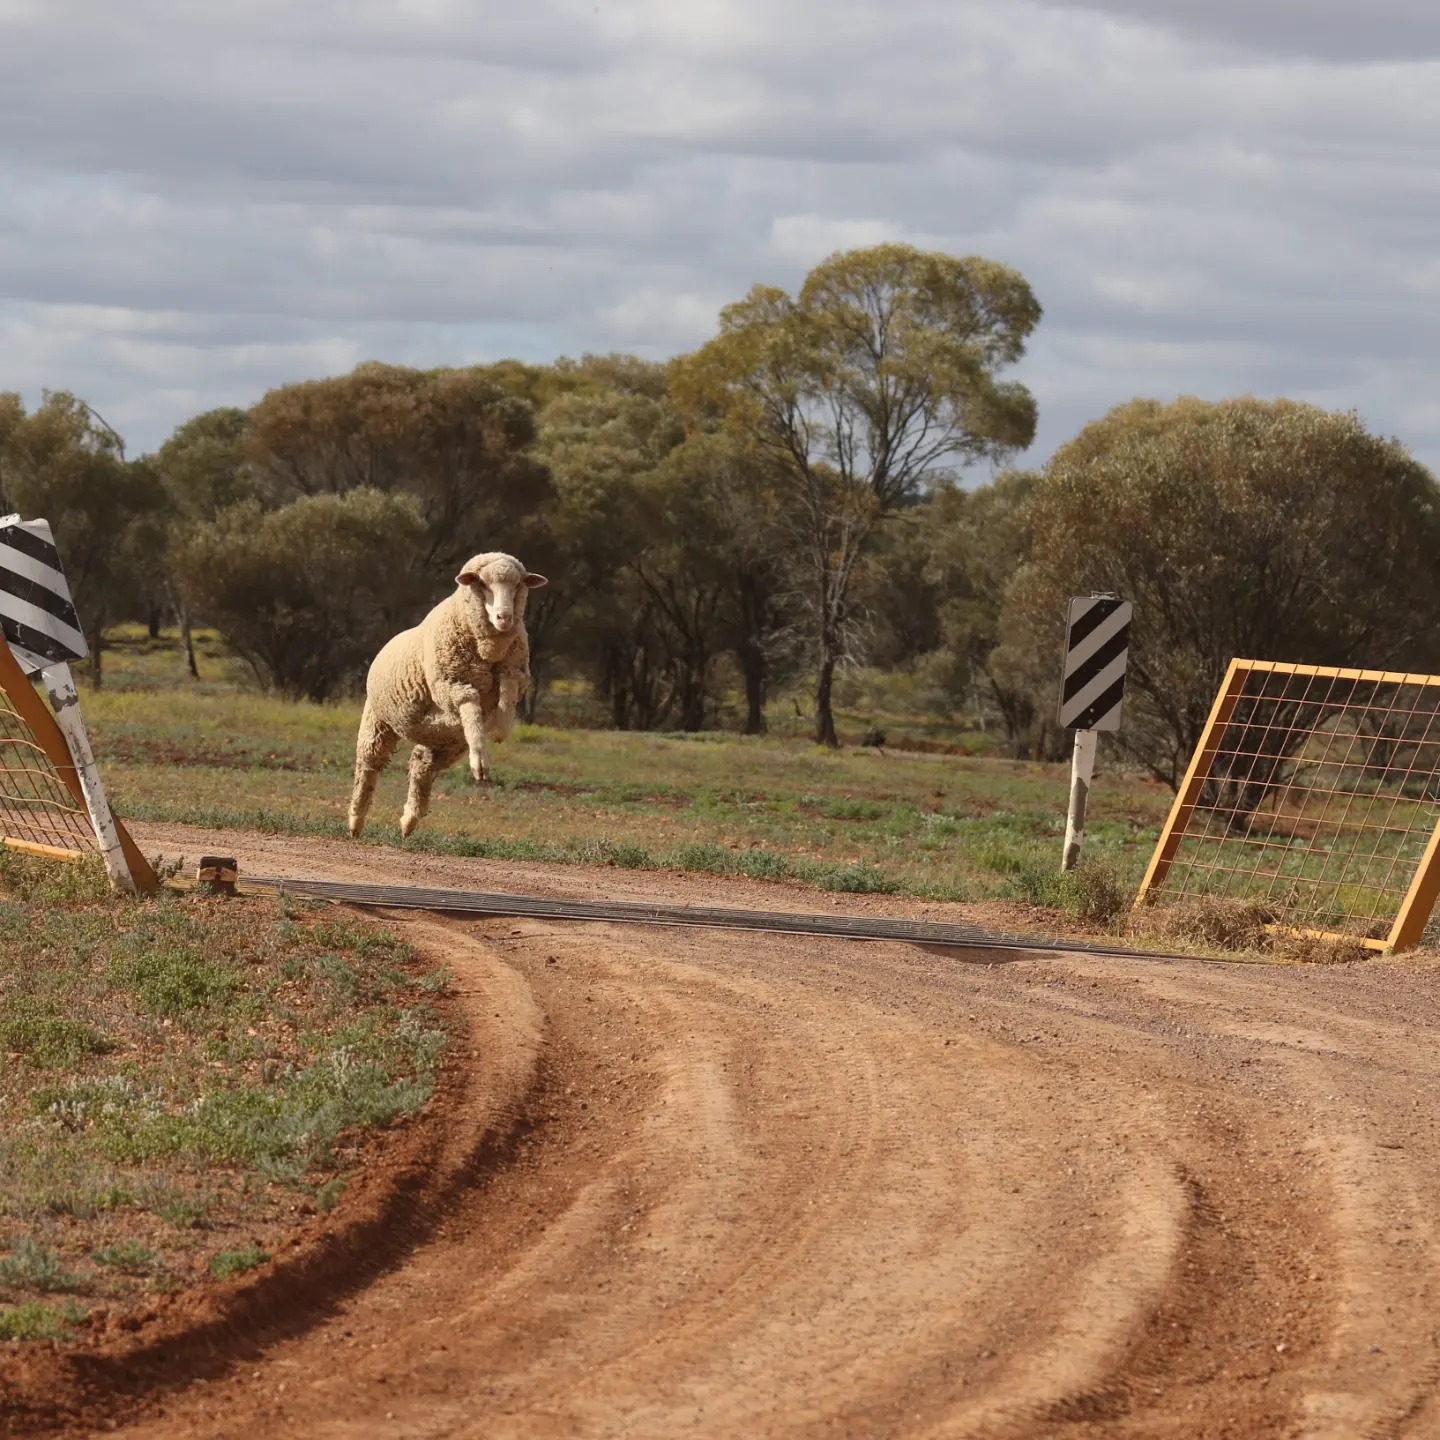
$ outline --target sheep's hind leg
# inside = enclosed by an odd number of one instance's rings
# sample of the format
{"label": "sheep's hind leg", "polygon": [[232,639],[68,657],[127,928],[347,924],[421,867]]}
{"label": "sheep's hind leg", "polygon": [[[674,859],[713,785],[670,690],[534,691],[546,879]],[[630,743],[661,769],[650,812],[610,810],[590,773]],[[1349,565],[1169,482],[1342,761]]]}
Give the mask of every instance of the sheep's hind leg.
{"label": "sheep's hind leg", "polygon": [[349,814],[349,827],[352,837],[358,838],[364,827],[379,776],[389,763],[399,742],[399,733],[375,718],[368,703],[363,712],[357,739],[355,775]]}
{"label": "sheep's hind leg", "polygon": [[409,784],[406,803],[400,822],[402,837],[408,837],[428,812],[434,781],[446,769],[466,750],[465,742],[458,740],[452,744],[435,747],[417,745],[412,752],[409,769]]}
{"label": "sheep's hind leg", "polygon": [[485,718],[480,703],[472,701],[461,702],[458,708],[468,749],[471,773],[477,784],[489,783],[493,778],[488,749]]}

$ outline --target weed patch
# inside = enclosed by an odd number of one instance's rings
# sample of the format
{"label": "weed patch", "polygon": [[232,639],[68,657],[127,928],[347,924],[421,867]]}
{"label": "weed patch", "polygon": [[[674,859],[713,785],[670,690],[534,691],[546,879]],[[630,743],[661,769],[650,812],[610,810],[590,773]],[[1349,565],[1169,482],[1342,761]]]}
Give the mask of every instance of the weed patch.
{"label": "weed patch", "polygon": [[156,1250],[134,1241],[127,1241],[103,1247],[93,1252],[93,1258],[97,1263],[117,1270],[135,1273],[145,1273],[159,1267],[160,1257]]}
{"label": "weed patch", "polygon": [[210,1262],[210,1270],[217,1278],[224,1279],[246,1272],[269,1260],[269,1254],[254,1244],[240,1249],[223,1251],[215,1255]]}
{"label": "weed patch", "polygon": [[1126,923],[1126,933],[1147,942],[1181,948],[1261,955],[1298,963],[1346,963],[1366,959],[1369,952],[1357,938],[1323,939],[1308,932],[1312,926],[1310,918],[1282,903],[1237,897],[1197,896],[1166,904],[1162,899],[1132,911]]}
{"label": "weed patch", "polygon": [[62,1307],[32,1301],[17,1305],[0,1307],[0,1341],[27,1341],[64,1339],[73,1327],[85,1317],[73,1301]]}
{"label": "weed patch", "polygon": [[61,1259],[51,1250],[28,1236],[24,1236],[16,1244],[11,1254],[0,1259],[0,1285],[11,1290],[31,1290],[45,1293],[57,1291],[73,1291],[83,1289],[86,1284],[83,1280],[67,1271]]}

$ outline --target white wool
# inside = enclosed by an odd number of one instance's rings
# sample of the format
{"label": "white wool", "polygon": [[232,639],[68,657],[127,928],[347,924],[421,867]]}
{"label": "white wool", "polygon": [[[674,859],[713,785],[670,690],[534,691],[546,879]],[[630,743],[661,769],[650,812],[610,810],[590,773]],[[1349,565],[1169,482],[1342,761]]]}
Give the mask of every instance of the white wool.
{"label": "white wool", "polygon": [[409,835],[427,811],[434,778],[468,751],[472,774],[478,783],[491,780],[487,740],[503,741],[513,729],[518,703],[530,688],[529,647],[523,617],[529,590],[547,582],[511,555],[488,551],[469,560],[457,575],[455,591],[434,607],[418,625],[395,636],[378,653],[367,676],[366,702],[357,739],[355,781],[350,812],[351,835],[361,834],[377,780],[402,740],[412,742],[409,791],[401,822],[402,835]]}

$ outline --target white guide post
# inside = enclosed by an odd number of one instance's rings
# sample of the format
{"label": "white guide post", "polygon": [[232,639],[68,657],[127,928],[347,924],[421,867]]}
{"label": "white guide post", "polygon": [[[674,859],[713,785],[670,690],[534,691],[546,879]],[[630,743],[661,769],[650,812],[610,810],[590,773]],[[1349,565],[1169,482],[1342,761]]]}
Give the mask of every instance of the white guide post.
{"label": "white guide post", "polygon": [[1098,736],[1094,729],[1077,729],[1075,732],[1069,805],[1062,863],[1062,873],[1072,871],[1077,864],[1084,837],[1086,811],[1096,755]]}
{"label": "white guide post", "polygon": [[136,894],[136,887],[124,854],[79,707],[78,693],[68,663],[50,665],[42,671],[42,678],[58,723],[66,739],[86,801],[90,818],[109,878],[114,885],[125,893]]}

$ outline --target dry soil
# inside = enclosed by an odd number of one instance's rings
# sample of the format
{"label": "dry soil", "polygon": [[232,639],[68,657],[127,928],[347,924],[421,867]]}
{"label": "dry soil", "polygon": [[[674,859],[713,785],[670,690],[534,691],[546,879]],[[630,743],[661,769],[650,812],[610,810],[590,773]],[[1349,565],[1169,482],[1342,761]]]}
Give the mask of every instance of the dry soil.
{"label": "dry soil", "polygon": [[[388,918],[448,961],[474,1025],[470,1103],[458,1109],[447,1163],[461,1179],[441,1219],[366,1286],[321,1305],[298,1333],[257,1334],[209,1379],[161,1396],[119,1430],[129,1437],[746,1437],[1340,1437],[1440,1435],[1440,1274],[1435,1247],[1440,1168],[1435,1116],[1439,964],[1429,958],[1304,967],[972,950],[705,931],[516,921],[454,922],[396,912]],[[135,826],[145,851],[238,853],[242,872],[494,889],[975,919],[965,908],[806,894],[685,877],[406,857],[370,847]],[[504,1132],[504,1163],[475,1167],[473,1157]]]}

